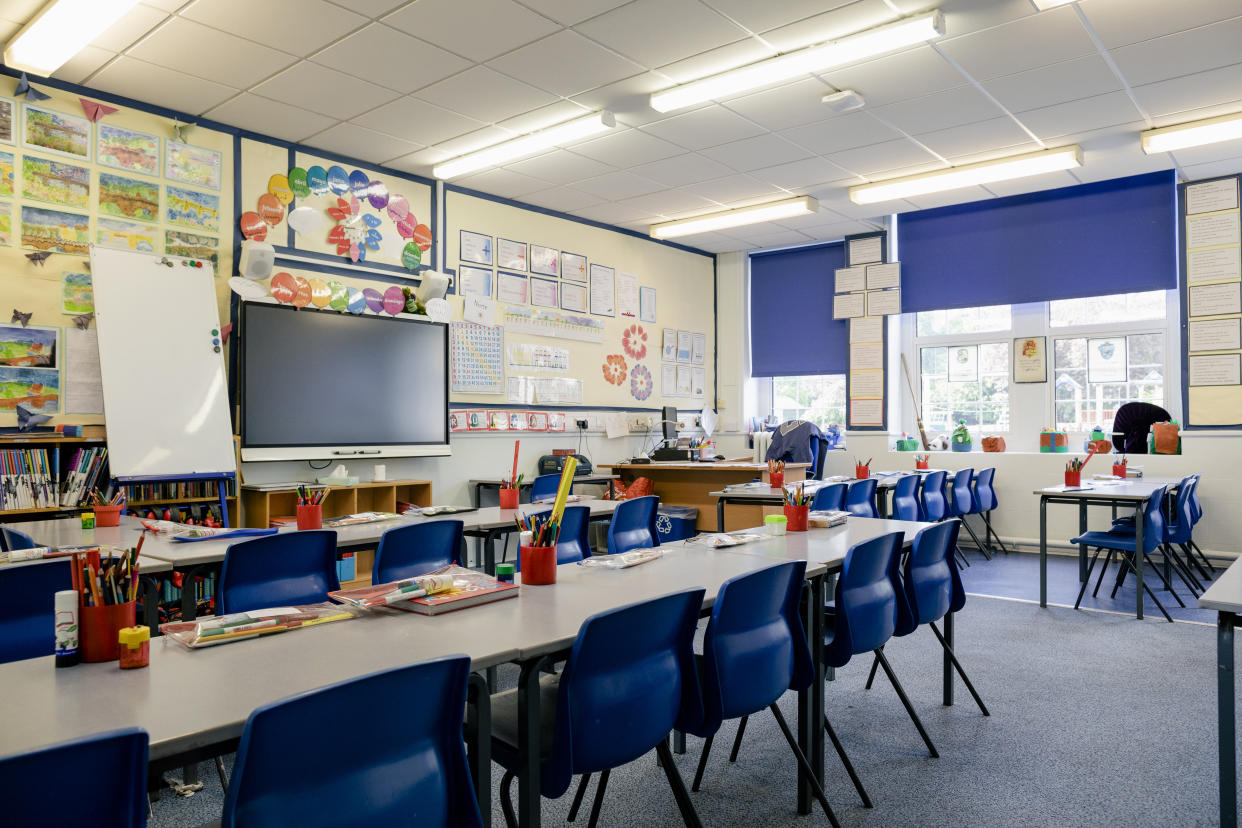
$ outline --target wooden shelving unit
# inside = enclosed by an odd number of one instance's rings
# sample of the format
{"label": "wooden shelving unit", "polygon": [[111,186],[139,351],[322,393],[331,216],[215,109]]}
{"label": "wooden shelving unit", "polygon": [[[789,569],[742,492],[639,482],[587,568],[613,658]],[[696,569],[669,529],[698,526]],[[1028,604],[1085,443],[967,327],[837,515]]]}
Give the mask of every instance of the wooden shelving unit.
{"label": "wooden shelving unit", "polygon": [[[50,433],[31,433],[27,434],[6,434],[0,437],[0,449],[47,449],[50,455],[50,465],[55,474],[54,481],[58,496],[65,477],[66,467],[73,455],[62,456],[61,447],[79,447],[87,445],[101,445],[107,442],[103,437],[68,437]],[[83,506],[47,506],[15,509],[0,509],[0,522],[30,519],[36,516],[75,515],[90,508]]]}

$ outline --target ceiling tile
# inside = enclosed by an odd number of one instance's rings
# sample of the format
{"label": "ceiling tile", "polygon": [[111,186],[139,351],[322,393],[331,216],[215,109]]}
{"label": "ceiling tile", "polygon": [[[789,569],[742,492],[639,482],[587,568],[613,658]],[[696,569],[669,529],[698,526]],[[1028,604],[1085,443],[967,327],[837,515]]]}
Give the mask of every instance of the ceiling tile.
{"label": "ceiling tile", "polygon": [[571,30],[564,30],[490,61],[490,66],[524,82],[557,95],[568,96],[594,89],[643,72],[644,68],[590,41]]}
{"label": "ceiling tile", "polygon": [[694,215],[713,212],[719,210],[719,206],[706,198],[678,190],[666,190],[619,201],[618,205],[641,210],[644,216],[653,221],[689,214]]}
{"label": "ceiling tile", "polygon": [[55,78],[73,83],[82,83],[109,60],[115,57],[115,53],[104,49],[88,45],[71,58],[53,74]]}
{"label": "ceiling tile", "polygon": [[1181,124],[1202,119],[1217,117],[1223,115],[1233,115],[1242,113],[1242,96],[1239,99],[1165,115],[1152,117],[1150,127],[1156,128]]}
{"label": "ceiling tile", "polygon": [[1038,149],[1033,139],[1008,116],[982,122],[916,135],[917,140],[939,155],[950,159],[971,154],[984,153],[1022,145],[1031,144],[1030,150]]}
{"label": "ceiling tile", "polygon": [[259,133],[290,141],[299,141],[333,124],[332,118],[281,102],[261,97],[248,92],[244,92],[205,113],[208,118]]}
{"label": "ceiling tile", "polygon": [[582,180],[574,184],[573,188],[611,200],[619,200],[657,191],[663,189],[662,185],[650,179],[627,172],[618,171]]}
{"label": "ceiling tile", "polygon": [[543,180],[556,185],[562,185],[615,171],[608,165],[563,149],[558,149],[539,156],[520,161],[507,165],[508,169]]}
{"label": "ceiling tile", "polygon": [[743,172],[809,157],[810,153],[798,146],[774,134],[766,134],[702,150],[702,154],[729,166],[739,172]]}
{"label": "ceiling tile", "polygon": [[729,167],[695,153],[687,153],[634,167],[632,171],[658,182],[668,187],[676,187],[729,175],[732,171]]}
{"label": "ceiling tile", "polygon": [[781,188],[800,193],[806,192],[810,187],[851,178],[849,174],[834,164],[821,158],[809,158],[802,160],[776,165],[751,171],[750,174],[755,178]]}
{"label": "ceiling tile", "polygon": [[[98,89],[156,105],[194,114],[204,112],[237,93],[236,89],[164,68],[122,55],[92,77],[91,82]],[[156,76],[161,80],[158,86],[153,87],[150,80]]]}
{"label": "ceiling tile", "polygon": [[1242,168],[1242,157],[1239,157],[1185,167],[1184,171],[1189,181],[1211,178],[1235,174]]}
{"label": "ceiling tile", "polygon": [[849,5],[855,0],[784,0],[780,2],[754,2],[754,0],[704,0],[708,4],[753,32],[761,32],[810,18],[836,8]]}
{"label": "ceiling tile", "polygon": [[[143,0],[142,5],[149,6],[169,13],[180,10],[185,4],[185,0]],[[35,0],[33,5],[37,6],[42,5],[42,0]]]}
{"label": "ceiling tile", "polygon": [[597,196],[591,195],[569,187],[559,187],[527,194],[524,198],[528,203],[558,211],[566,212],[600,204],[602,200]]}
{"label": "ceiling tile", "polygon": [[429,42],[476,61],[484,61],[548,35],[559,28],[556,23],[509,0],[419,0],[383,19],[385,23]]}
{"label": "ceiling tile", "polygon": [[685,83],[752,63],[774,55],[777,51],[755,38],[746,38],[657,68],[658,73],[668,77],[676,84]]}
{"label": "ceiling tile", "polygon": [[876,107],[929,94],[962,85],[967,82],[961,72],[930,46],[920,46],[913,49],[844,68],[831,70],[822,74],[825,79],[839,89],[853,89],[862,95],[869,107]]}
{"label": "ceiling tile", "polygon": [[762,134],[765,130],[719,105],[711,105],[701,109],[644,125],[641,130],[689,149],[696,150]]}
{"label": "ceiling tile", "polygon": [[1074,141],[1083,148],[1083,166],[1072,171],[1073,176],[1083,182],[1102,180],[1173,168],[1173,162],[1166,153],[1148,155],[1142,151],[1139,134],[1141,126],[1137,123],[1073,136]]}
{"label": "ceiling tile", "polygon": [[138,4],[92,41],[91,45],[113,52],[120,52],[128,48],[139,39],[168,18],[168,14],[164,11]]}
{"label": "ceiling tile", "polygon": [[484,123],[454,113],[411,96],[407,96],[383,105],[353,119],[359,125],[425,145],[434,144],[479,129]]}
{"label": "ceiling tile", "polygon": [[1094,44],[1072,8],[1065,6],[989,29],[942,41],[938,46],[977,80],[1026,70],[1053,63],[1097,53]]}
{"label": "ceiling tile", "polygon": [[401,156],[405,156],[423,147],[423,145],[365,128],[346,121],[304,140],[311,146],[376,163],[382,163]]}
{"label": "ceiling tile", "polygon": [[878,117],[911,134],[926,132],[991,119],[1005,114],[1000,108],[972,86],[965,86],[870,110]]}
{"label": "ceiling tile", "polygon": [[841,239],[848,235],[872,232],[879,228],[873,224],[861,221],[842,220],[831,223],[802,228],[801,231],[816,241],[833,241]]}
{"label": "ceiling tile", "polygon": [[746,200],[767,197],[778,198],[786,194],[777,188],[747,175],[739,174],[687,185],[682,189],[728,206],[732,206]]}
{"label": "ceiling tile", "polygon": [[931,168],[943,166],[933,156],[910,140],[900,139],[879,144],[836,152],[831,155],[829,159],[849,172],[868,177],[886,174],[898,175],[900,170],[917,165],[926,165]]}
{"label": "ceiling tile", "polygon": [[1000,197],[1042,191],[1076,185],[1081,182],[1068,171],[1059,171],[1040,175],[987,184],[985,189]]}
{"label": "ceiling tile", "polygon": [[21,29],[23,24],[19,22],[6,19],[0,18],[0,42],[6,42]]}
{"label": "ceiling tile", "polygon": [[407,4],[410,0],[330,0],[334,5],[343,6],[371,18],[377,18],[396,8]]}
{"label": "ceiling tile", "polygon": [[255,93],[343,120],[352,118],[398,97],[396,92],[317,64],[303,61],[252,89]]}
{"label": "ceiling tile", "polygon": [[390,88],[407,93],[422,88],[471,66],[469,61],[382,24],[373,23],[312,57],[315,62]]}
{"label": "ceiling tile", "polygon": [[572,211],[573,214],[586,219],[613,225],[638,221],[645,218],[645,213],[641,210],[628,205],[624,207],[614,203],[606,203],[599,205],[580,209]]}
{"label": "ceiling tile", "polygon": [[433,148],[448,153],[450,157],[475,151],[512,137],[512,132],[493,126],[488,126],[481,129],[438,143]]}
{"label": "ceiling tile", "polygon": [[1237,63],[1239,58],[1239,44],[1242,40],[1242,16],[1231,20],[1115,49],[1111,53],[1123,76],[1131,86],[1136,86]]}
{"label": "ceiling tile", "polygon": [[528,111],[516,116],[499,121],[496,125],[515,134],[523,134],[543,129],[550,126],[588,114],[589,110],[569,100],[559,100],[551,104]]}
{"label": "ceiling tile", "polygon": [[441,149],[429,147],[402,158],[392,160],[386,165],[395,169],[429,177],[432,177],[432,171],[433,165],[452,157],[454,154]]}
{"label": "ceiling tile", "polygon": [[800,21],[763,32],[763,39],[783,52],[830,40],[890,22],[900,16],[882,0],[858,0],[852,3]]}
{"label": "ceiling tile", "polygon": [[[353,31],[367,22],[366,18],[340,6],[317,0],[198,0],[179,14],[185,17],[227,32],[233,32],[255,42],[264,43],[286,52],[305,57]],[[178,7],[185,2],[175,2]]]}
{"label": "ceiling tile", "polygon": [[572,100],[591,110],[606,109],[614,113],[618,123],[628,126],[636,126],[663,119],[668,117],[650,107],[650,94],[673,84],[667,79],[653,72],[645,72],[603,87],[573,96]]}
{"label": "ceiling tile", "polygon": [[617,129],[602,137],[574,145],[573,152],[616,167],[629,167],[673,156],[681,153],[681,149],[672,143],[635,129]]}
{"label": "ceiling tile", "polygon": [[987,190],[979,186],[972,186],[948,191],[907,198],[906,200],[920,210],[965,203],[987,200],[993,197]]}
{"label": "ceiling tile", "polygon": [[1179,0],[1175,4],[1164,0],[1127,0],[1126,2],[1082,3],[1081,10],[1105,47],[1113,48],[1212,23],[1237,16],[1241,12],[1236,0]]}
{"label": "ceiling tile", "polygon": [[[127,52],[130,56],[147,62],[239,88],[243,88],[258,82],[294,62],[294,57],[243,39],[231,34],[181,18],[174,18]],[[149,82],[159,83],[156,75]]]}
{"label": "ceiling tile", "polygon": [[[1242,138],[1208,145],[1183,149],[1169,154],[1179,167],[1195,166],[1218,161],[1236,158],[1242,155]],[[1236,172],[1242,171],[1242,166],[1233,171]],[[1173,166],[1170,162],[1164,166]]]}
{"label": "ceiling tile", "polygon": [[1063,62],[1011,75],[997,77],[982,84],[986,90],[1011,112],[1022,111],[1115,91],[1122,88],[1119,79],[1102,57],[1096,55]]}
{"label": "ceiling tile", "polygon": [[673,241],[716,254],[738,251],[743,251],[751,249],[752,245],[739,239],[720,233],[702,233],[677,238]]}
{"label": "ceiling tile", "polygon": [[837,114],[821,102],[824,95],[838,91],[815,78],[808,78],[785,86],[730,100],[724,103],[725,107],[744,116],[770,130],[777,131],[824,120]]}
{"label": "ceiling tile", "polygon": [[519,198],[529,193],[547,189],[549,183],[505,169],[489,169],[454,180],[455,184],[508,198]]}
{"label": "ceiling tile", "polygon": [[6,2],[0,10],[0,16],[23,23],[28,19],[45,4],[45,0],[11,0],[11,2]]}
{"label": "ceiling tile", "polygon": [[1132,91],[1140,104],[1153,118],[1222,104],[1242,99],[1242,62],[1229,66],[1146,85],[1134,87]]}
{"label": "ceiling tile", "polygon": [[983,29],[991,28],[1007,22],[1036,14],[1036,9],[1030,0],[938,0],[932,4],[924,0],[890,0],[902,16],[924,11],[934,6],[942,11],[946,18],[947,36],[955,37]]}
{"label": "ceiling tile", "polygon": [[1016,118],[1039,137],[1046,140],[1074,133],[1137,121],[1141,116],[1125,92],[1114,92],[1084,99],[1018,113]]}
{"label": "ceiling tile", "polygon": [[805,244],[811,241],[811,237],[798,231],[784,228],[767,223],[730,228],[730,234],[763,248],[791,246]]}
{"label": "ceiling tile", "polygon": [[611,48],[649,68],[665,65],[684,58],[744,38],[746,32],[696,0],[637,0],[579,25],[577,30],[588,37]]}
{"label": "ceiling tile", "polygon": [[524,5],[566,26],[571,26],[625,4],[630,0],[523,0]]}
{"label": "ceiling tile", "polygon": [[483,66],[476,66],[466,71],[432,85],[420,91],[418,97],[477,120],[492,123],[555,101],[555,97]]}
{"label": "ceiling tile", "polygon": [[859,112],[840,116],[782,132],[783,136],[806,148],[810,151],[821,155],[862,146],[884,142],[902,137],[900,133],[866,112]]}

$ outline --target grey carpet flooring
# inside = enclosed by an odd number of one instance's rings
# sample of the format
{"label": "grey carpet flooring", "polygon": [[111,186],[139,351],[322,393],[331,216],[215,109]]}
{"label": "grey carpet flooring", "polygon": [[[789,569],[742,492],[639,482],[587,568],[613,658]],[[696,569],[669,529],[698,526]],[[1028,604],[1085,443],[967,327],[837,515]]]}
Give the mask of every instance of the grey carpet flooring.
{"label": "grey carpet flooring", "polygon": [[[940,705],[940,649],[928,629],[891,642],[886,652],[942,755],[931,759],[882,672],[871,692],[863,689],[871,658],[856,658],[827,687],[827,710],[876,806],[864,809],[829,744],[825,759],[828,796],[844,826],[1187,826],[1216,824],[1215,630],[1209,626],[1131,618],[973,596],[957,620],[957,652],[993,715],[983,718],[960,682],[954,707]],[[735,724],[727,722],[716,742],[700,794],[691,794],[704,825],[804,826],[809,818],[796,816],[794,760],[769,713],[750,722],[738,763],[727,762]],[[681,824],[670,792],[652,754],[612,773],[600,825],[661,826]],[[222,797],[212,766],[201,765],[205,790],[188,800],[165,794],[156,805],[152,826],[192,826],[218,818]],[[562,799],[543,802],[545,824],[563,825],[573,788]],[[687,754],[677,760],[688,786],[703,742],[691,737]],[[780,703],[792,727],[796,716],[796,698],[790,693]],[[505,670],[501,682],[511,684],[516,672]],[[589,795],[577,823],[585,825]],[[827,824],[818,808],[809,819]],[[504,824],[497,804],[492,824]],[[498,789],[501,770],[495,765],[493,783]]]}

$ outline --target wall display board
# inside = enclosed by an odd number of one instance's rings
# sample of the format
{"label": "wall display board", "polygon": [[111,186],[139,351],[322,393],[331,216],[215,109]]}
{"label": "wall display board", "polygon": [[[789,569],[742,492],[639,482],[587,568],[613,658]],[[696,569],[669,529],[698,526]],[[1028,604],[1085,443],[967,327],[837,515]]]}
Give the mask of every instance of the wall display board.
{"label": "wall display board", "polygon": [[1186,428],[1242,427],[1242,236],[1242,226],[1239,196],[1239,175],[1181,184],[1181,289],[1183,392],[1184,419]]}
{"label": "wall display board", "polygon": [[[499,393],[454,391],[454,405],[524,405],[564,407],[654,409],[679,398],[715,401],[715,341],[710,307],[703,300],[714,295],[714,256],[595,225],[449,185],[445,192],[445,272],[457,273],[462,266],[479,267],[480,250],[489,249],[506,260],[497,267],[513,266],[514,275],[540,274],[529,279],[538,285],[521,297],[515,292],[497,293],[496,323],[503,331],[505,382]],[[686,356],[684,376],[660,383],[664,328],[684,332]],[[569,366],[567,377],[535,376],[531,368],[557,370],[556,366]],[[454,320],[462,317],[462,298],[449,295]],[[521,250],[528,251],[524,260],[517,263]],[[560,307],[548,306],[554,295]]]}
{"label": "wall display board", "polygon": [[887,231],[845,237],[846,268],[835,273],[834,318],[849,318],[849,369],[847,381],[847,428],[857,430],[883,430],[886,426],[886,396],[887,388],[885,315],[900,312],[900,289],[901,267],[899,262],[889,262]]}

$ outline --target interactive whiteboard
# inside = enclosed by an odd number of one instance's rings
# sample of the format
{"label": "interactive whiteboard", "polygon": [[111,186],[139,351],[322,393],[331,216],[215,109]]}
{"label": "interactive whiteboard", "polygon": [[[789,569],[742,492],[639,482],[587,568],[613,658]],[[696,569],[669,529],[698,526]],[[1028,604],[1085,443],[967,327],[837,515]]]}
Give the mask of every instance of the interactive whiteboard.
{"label": "interactive whiteboard", "polygon": [[92,246],[90,255],[110,466],[113,477],[164,476],[169,477],[236,471],[223,349],[212,265],[205,261]]}

